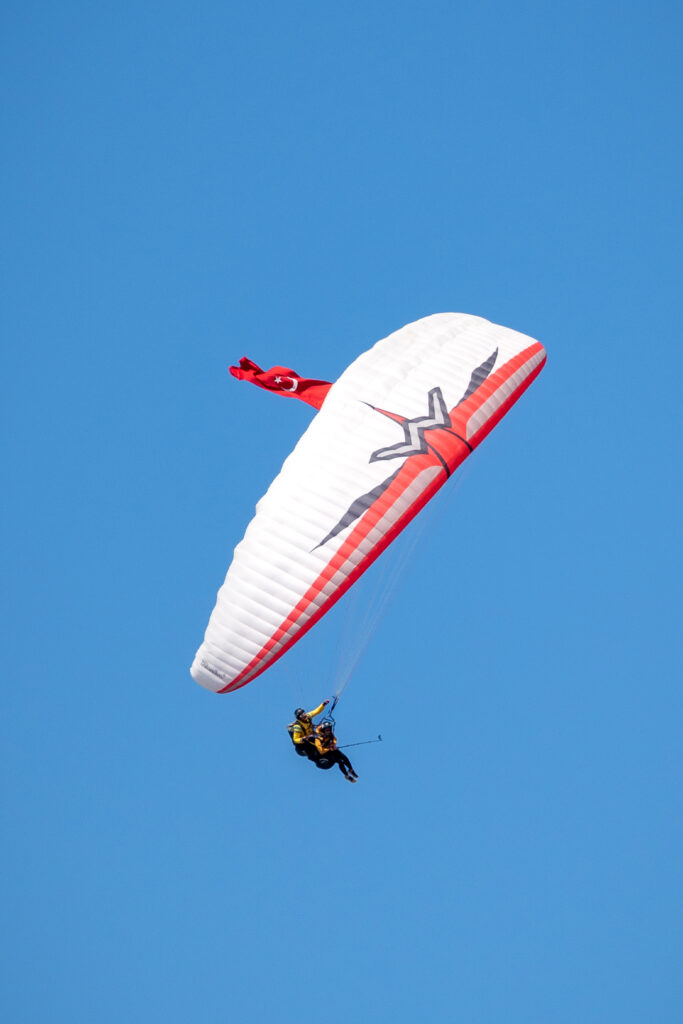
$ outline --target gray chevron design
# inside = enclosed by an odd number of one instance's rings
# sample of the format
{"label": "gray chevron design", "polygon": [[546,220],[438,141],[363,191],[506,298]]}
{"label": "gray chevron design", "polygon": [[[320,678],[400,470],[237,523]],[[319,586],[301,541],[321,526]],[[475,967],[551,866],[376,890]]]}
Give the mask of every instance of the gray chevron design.
{"label": "gray chevron design", "polygon": [[404,432],[404,440],[394,445],[376,450],[370,457],[370,462],[400,458],[418,454],[425,454],[428,450],[428,445],[424,437],[425,431],[430,430],[451,427],[451,421],[440,387],[435,387],[428,392],[429,412],[427,416],[404,420],[401,424]]}
{"label": "gray chevron design", "polygon": [[[446,475],[450,477],[450,469],[439,453],[431,447],[425,437],[425,433],[430,430],[446,429],[459,438],[472,450],[466,438],[456,434],[440,387],[435,387],[428,392],[428,415],[411,419],[403,419],[373,406],[369,406],[400,424],[404,433],[404,439],[396,444],[376,450],[370,457],[370,463],[424,454],[431,450],[443,465]],[[354,501],[344,515],[327,535],[312,551],[324,545],[363,515],[388,488],[401,470],[401,465],[393,474],[374,488]],[[497,347],[489,357],[472,371],[468,386],[455,408],[460,405],[475,392],[491,373],[498,355]]]}

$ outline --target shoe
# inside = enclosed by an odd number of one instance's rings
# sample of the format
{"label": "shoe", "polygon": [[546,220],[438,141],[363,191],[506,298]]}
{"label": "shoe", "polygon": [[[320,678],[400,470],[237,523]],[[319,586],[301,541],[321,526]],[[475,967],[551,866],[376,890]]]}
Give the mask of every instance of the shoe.
{"label": "shoe", "polygon": [[357,775],[354,773],[348,773],[345,777],[347,780],[353,783],[357,782]]}

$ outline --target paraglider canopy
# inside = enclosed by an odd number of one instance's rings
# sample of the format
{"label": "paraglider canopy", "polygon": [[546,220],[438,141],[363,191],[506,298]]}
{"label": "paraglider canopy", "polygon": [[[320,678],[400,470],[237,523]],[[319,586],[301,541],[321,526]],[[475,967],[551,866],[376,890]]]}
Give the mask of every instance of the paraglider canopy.
{"label": "paraglider canopy", "polygon": [[388,336],[354,361],[334,384],[302,377],[283,366],[264,371],[245,358],[233,374],[290,397],[311,396],[318,412],[261,501],[243,539],[239,544],[190,672],[198,683],[215,692],[228,692],[247,684],[273,664],[324,615],[409,523],[504,416],[545,365],[546,354],[540,343],[515,331],[466,314],[441,313],[416,321]]}

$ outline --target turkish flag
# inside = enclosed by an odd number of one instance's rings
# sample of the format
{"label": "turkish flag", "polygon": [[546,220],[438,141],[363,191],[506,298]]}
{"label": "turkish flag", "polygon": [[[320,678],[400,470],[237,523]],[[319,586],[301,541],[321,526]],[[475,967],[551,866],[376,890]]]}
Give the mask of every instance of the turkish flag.
{"label": "turkish flag", "polygon": [[230,366],[230,372],[236,379],[247,380],[262,388],[302,400],[319,410],[331,386],[330,382],[315,379],[303,378],[291,369],[277,366],[265,371],[252,361],[245,357],[240,360],[239,366]]}

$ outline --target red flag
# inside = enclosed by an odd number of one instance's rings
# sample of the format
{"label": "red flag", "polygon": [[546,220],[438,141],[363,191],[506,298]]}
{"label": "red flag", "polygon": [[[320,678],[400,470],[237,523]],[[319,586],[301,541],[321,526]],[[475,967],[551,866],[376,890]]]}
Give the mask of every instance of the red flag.
{"label": "red flag", "polygon": [[279,366],[275,366],[265,372],[259,366],[244,356],[237,367],[231,366],[229,371],[235,378],[249,381],[262,388],[302,400],[315,408],[320,409],[331,386],[330,382],[314,379],[303,378],[291,369]]}

